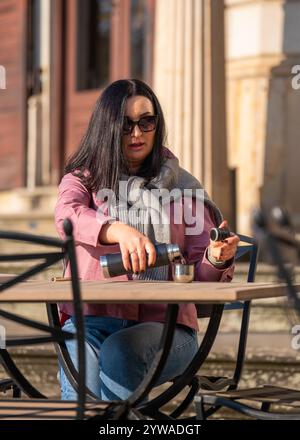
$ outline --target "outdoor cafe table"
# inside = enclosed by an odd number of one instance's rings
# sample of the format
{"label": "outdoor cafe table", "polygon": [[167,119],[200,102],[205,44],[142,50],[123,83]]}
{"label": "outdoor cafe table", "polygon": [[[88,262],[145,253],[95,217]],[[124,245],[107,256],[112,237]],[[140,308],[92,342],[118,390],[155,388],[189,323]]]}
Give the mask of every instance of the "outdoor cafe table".
{"label": "outdoor cafe table", "polygon": [[[287,295],[285,284],[275,283],[261,283],[233,282],[229,283],[209,282],[178,283],[166,281],[153,282],[145,281],[80,281],[82,301],[92,303],[189,303],[222,303],[279,297]],[[0,302],[52,303],[72,301],[71,281],[33,281],[29,280],[18,284],[0,293]]]}
{"label": "outdoor cafe table", "polygon": [[[248,301],[265,298],[281,297],[286,295],[286,285],[282,283],[261,283],[233,282],[229,283],[209,282],[178,283],[166,281],[153,282],[145,281],[132,281],[128,282],[120,281],[107,280],[103,281],[80,281],[82,302],[95,303],[163,303],[168,304],[165,324],[158,352],[148,373],[141,384],[128,400],[132,404],[137,405],[152,389],[166,361],[170,348],[176,321],[179,303],[211,304],[219,311],[223,311],[224,304],[240,301]],[[0,293],[0,303],[12,303],[16,302],[27,303],[52,303],[72,301],[72,290],[70,281],[47,281],[27,280]],[[191,380],[191,375],[195,375],[198,370],[198,366],[202,364],[210,351],[218,329],[218,324],[214,330],[208,328],[197,354],[181,377],[180,385],[173,384],[168,391],[168,398],[176,396]],[[153,403],[157,398],[143,405],[154,408]],[[195,359],[198,354],[198,364],[192,365]],[[300,289],[300,284],[295,286]]]}

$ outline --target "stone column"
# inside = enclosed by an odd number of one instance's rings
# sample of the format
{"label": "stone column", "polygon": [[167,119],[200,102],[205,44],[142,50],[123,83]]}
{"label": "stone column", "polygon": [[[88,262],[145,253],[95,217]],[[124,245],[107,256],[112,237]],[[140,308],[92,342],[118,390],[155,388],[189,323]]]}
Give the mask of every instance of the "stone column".
{"label": "stone column", "polygon": [[300,150],[299,146],[300,132],[299,116],[300,112],[300,90],[293,89],[293,65],[300,65],[300,2],[291,0],[256,1],[242,0],[225,0],[226,10],[226,40],[228,116],[228,146],[230,167],[236,169],[237,212],[238,230],[243,233],[251,233],[251,212],[254,207],[261,205],[268,211],[271,207],[278,204],[288,208],[293,215],[294,221],[300,223],[300,207],[298,191],[299,179]]}
{"label": "stone column", "polygon": [[50,184],[50,171],[51,167],[50,152],[50,76],[51,54],[51,0],[44,0],[41,3],[41,30],[42,28],[41,37],[41,74],[42,96],[42,152],[41,156],[42,180],[42,184],[45,185]]}
{"label": "stone column", "polygon": [[156,0],[156,7],[154,53],[154,88],[161,102],[166,118],[168,130],[168,144],[173,152],[179,157],[181,165],[198,178],[223,212],[225,217],[231,220],[231,204],[230,181],[226,153],[225,95],[224,56],[223,0]]}
{"label": "stone column", "polygon": [[6,70],[4,66],[0,65],[0,90],[2,90],[6,89]]}
{"label": "stone column", "polygon": [[40,93],[30,97],[28,101],[28,142],[27,165],[27,188],[33,189],[38,186],[48,185],[51,183],[50,176],[51,163],[50,156],[50,78],[51,52],[51,0],[42,0],[37,5],[37,12],[39,24],[39,34],[35,37],[39,40],[36,43],[39,53],[39,62],[41,89]]}

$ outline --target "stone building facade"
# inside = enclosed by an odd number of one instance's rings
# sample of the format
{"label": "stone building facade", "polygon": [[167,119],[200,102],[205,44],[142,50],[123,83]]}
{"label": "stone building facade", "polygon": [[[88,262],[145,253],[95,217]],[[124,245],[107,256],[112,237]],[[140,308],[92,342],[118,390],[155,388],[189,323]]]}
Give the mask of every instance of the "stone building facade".
{"label": "stone building facade", "polygon": [[[236,230],[242,233],[251,233],[251,210],[260,205],[268,209],[277,203],[289,209],[296,224],[300,225],[300,206],[298,194],[300,155],[299,141],[300,137],[300,79],[296,77],[300,69],[300,0],[106,0],[85,2],[80,0],[2,0],[0,7],[0,28],[5,38],[0,38],[0,65],[6,69],[6,88],[0,91],[0,227],[54,234],[53,213],[57,185],[62,175],[65,158],[74,151],[85,128],[94,103],[105,84],[118,78],[136,76],[147,81],[157,92],[167,119],[169,147],[178,155],[183,166],[199,178]],[[94,17],[100,17],[96,23]]]}

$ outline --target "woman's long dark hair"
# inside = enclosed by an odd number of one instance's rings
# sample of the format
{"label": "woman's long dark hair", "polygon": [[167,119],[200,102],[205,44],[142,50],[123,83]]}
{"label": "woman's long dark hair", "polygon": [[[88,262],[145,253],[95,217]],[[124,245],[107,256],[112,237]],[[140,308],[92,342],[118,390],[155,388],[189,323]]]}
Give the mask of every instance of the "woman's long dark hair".
{"label": "woman's long dark hair", "polygon": [[100,189],[107,188],[112,189],[117,195],[120,177],[123,173],[128,174],[129,170],[122,149],[122,130],[127,98],[138,95],[147,97],[152,103],[155,113],[158,117],[153,149],[144,161],[137,175],[150,179],[154,177],[159,173],[163,160],[163,145],[165,141],[165,122],[161,107],[155,94],[147,84],[137,79],[124,79],[113,82],[105,89],[97,101],[86,132],[82,139],[78,149],[68,160],[65,169],[65,173],[80,171],[78,175],[89,190],[96,192]]}

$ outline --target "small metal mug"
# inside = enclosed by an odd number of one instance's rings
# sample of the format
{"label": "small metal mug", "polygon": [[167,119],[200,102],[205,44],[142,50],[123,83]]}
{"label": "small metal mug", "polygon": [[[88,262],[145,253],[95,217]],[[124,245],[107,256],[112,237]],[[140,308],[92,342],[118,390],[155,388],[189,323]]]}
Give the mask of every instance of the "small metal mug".
{"label": "small metal mug", "polygon": [[193,281],[194,279],[194,265],[192,264],[188,264],[174,263],[172,264],[173,276],[173,281],[180,283],[188,283]]}

